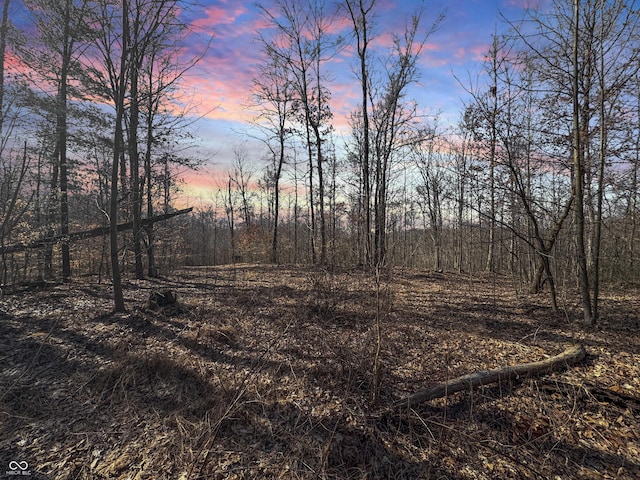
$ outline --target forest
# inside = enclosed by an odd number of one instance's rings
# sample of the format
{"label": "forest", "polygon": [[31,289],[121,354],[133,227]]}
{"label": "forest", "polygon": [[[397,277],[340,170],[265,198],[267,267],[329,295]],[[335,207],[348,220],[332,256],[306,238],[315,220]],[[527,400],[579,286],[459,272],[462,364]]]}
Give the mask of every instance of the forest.
{"label": "forest", "polygon": [[[3,0],[0,39],[0,476],[97,479],[348,478],[448,479],[507,478],[639,478],[640,470],[640,10],[633,0],[554,0],[517,18],[500,17],[477,72],[450,79],[461,87],[460,116],[452,125],[413,98],[425,74],[422,62],[430,41],[447,20],[447,13],[421,2],[384,48],[383,0],[275,0],[256,4],[262,27],[252,33],[261,58],[245,98],[254,118],[216,174],[217,183],[206,199],[189,196],[188,176],[209,173],[193,127],[201,116],[185,85],[211,46],[226,40],[190,21],[202,6],[186,0]],[[355,101],[346,123],[336,115],[335,59],[348,60]]]}

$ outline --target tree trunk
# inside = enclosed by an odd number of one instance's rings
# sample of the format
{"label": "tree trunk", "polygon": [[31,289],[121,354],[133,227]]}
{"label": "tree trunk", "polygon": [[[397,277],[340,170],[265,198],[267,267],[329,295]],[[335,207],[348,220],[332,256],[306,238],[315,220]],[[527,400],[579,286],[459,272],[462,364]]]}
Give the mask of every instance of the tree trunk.
{"label": "tree trunk", "polygon": [[133,223],[133,243],[135,262],[135,274],[137,279],[144,279],[144,270],[142,260],[142,229],[140,224],[141,218],[141,203],[139,169],[138,131],[139,123],[139,73],[142,53],[139,48],[140,36],[140,9],[138,5],[135,10],[135,16],[131,30],[130,60],[129,71],[130,92],[128,145],[129,155],[130,181]]}
{"label": "tree trunk", "polygon": [[318,126],[315,124],[313,128],[316,139],[316,149],[318,177],[318,192],[319,206],[318,204],[320,224],[319,228],[320,232],[320,264],[325,265],[327,261],[326,229],[325,206],[324,178],[323,171],[323,163],[322,140],[320,131]]}
{"label": "tree trunk", "polygon": [[[146,135],[146,148],[144,160],[144,176],[146,188],[147,218],[152,218],[154,210],[153,208],[152,181],[151,152],[153,144],[153,121],[155,109],[154,108],[154,97],[149,93],[148,98],[147,130]],[[149,224],[145,229],[147,237],[147,247],[146,245],[147,260],[148,276],[153,278],[157,276],[157,271],[155,263],[155,250],[153,224]],[[149,92],[153,90],[153,59],[150,63],[149,80]]]}
{"label": "tree trunk", "polygon": [[282,119],[280,124],[279,141],[279,155],[278,162],[274,176],[274,203],[272,241],[270,263],[276,264],[278,261],[278,228],[280,204],[280,192],[279,183],[285,159],[285,130],[284,119]]}
{"label": "tree trunk", "polygon": [[361,110],[362,116],[362,129],[363,137],[360,155],[363,193],[361,201],[364,215],[363,233],[364,247],[364,263],[371,265],[372,261],[371,220],[371,195],[370,172],[370,140],[369,97],[369,83],[367,59],[367,52],[369,44],[369,25],[370,17],[369,13],[375,4],[373,0],[367,9],[362,0],[358,0],[357,6],[354,0],[346,2],[351,18],[357,41],[357,49],[360,73],[360,82],[362,98]]}
{"label": "tree trunk", "polygon": [[[597,323],[599,315],[600,270],[600,257],[602,234],[602,222],[604,190],[604,179],[607,150],[607,133],[606,121],[609,117],[606,112],[605,103],[606,82],[605,75],[604,46],[600,45],[600,67],[598,75],[599,79],[600,96],[599,101],[599,113],[600,117],[598,183],[596,206],[596,216],[594,238],[592,249],[593,281],[592,323]],[[601,30],[604,31],[605,27],[603,24]],[[600,18],[604,23],[604,17]]]}
{"label": "tree trunk", "polygon": [[227,216],[230,233],[231,255],[231,263],[235,264],[236,262],[235,240],[234,219],[234,211],[232,191],[232,180],[231,175],[228,180],[227,190],[228,198],[228,205],[226,209]]}
{"label": "tree trunk", "polygon": [[126,310],[123,294],[118,251],[118,238],[117,225],[118,203],[118,166],[123,146],[123,128],[122,124],[125,105],[126,75],[126,68],[128,52],[127,38],[129,34],[128,29],[128,0],[123,0],[122,7],[122,19],[123,23],[122,46],[116,96],[116,118],[114,138],[112,172],[110,195],[110,255],[112,274],[114,301],[114,308],[116,312],[122,312]]}
{"label": "tree trunk", "polygon": [[3,131],[4,111],[4,80],[5,60],[6,46],[8,23],[8,12],[10,0],[4,0],[3,10],[0,31],[0,137]]}
{"label": "tree trunk", "polygon": [[574,166],[574,185],[576,201],[575,211],[577,258],[579,273],[579,278],[584,320],[589,325],[593,325],[595,319],[592,313],[585,241],[585,227],[583,186],[584,180],[583,163],[579,101],[579,83],[578,79],[579,69],[578,59],[579,39],[579,16],[580,4],[579,0],[574,0],[573,37],[573,90],[572,94],[573,112],[573,144]]}
{"label": "tree trunk", "polygon": [[392,404],[391,409],[395,409],[404,407],[411,408],[436,398],[440,398],[458,392],[471,389],[475,387],[505,381],[509,381],[523,377],[538,376],[557,370],[561,370],[580,362],[586,357],[586,351],[582,345],[574,345],[560,354],[544,360],[471,373],[434,386],[426,390],[422,390]]}
{"label": "tree trunk", "polygon": [[[17,243],[5,246],[0,249],[0,254],[6,254],[19,252],[31,249],[41,248],[44,246],[50,245],[63,241],[63,235],[54,235],[52,230],[45,237],[27,244]],[[72,232],[65,236],[69,242],[71,242],[110,234],[110,225],[103,227],[98,227],[78,232]],[[165,214],[158,215],[150,218],[142,219],[141,223],[144,227],[158,223],[182,214],[188,213],[192,211],[192,207]],[[118,224],[115,229],[119,233],[133,229],[133,221],[129,222]]]}
{"label": "tree trunk", "polygon": [[[324,266],[327,262],[327,243],[326,226],[325,203],[324,170],[323,162],[324,164],[323,140],[320,126],[321,127],[323,120],[323,112],[326,105],[322,91],[321,78],[321,38],[316,38],[318,52],[315,53],[315,62],[316,100],[317,118],[313,119],[313,127],[316,144],[316,158],[318,177],[318,184],[319,216],[320,224],[319,228],[320,232],[320,264]],[[318,34],[322,35],[321,30]]]}
{"label": "tree trunk", "polygon": [[294,254],[293,261],[297,266],[299,259],[298,244],[299,210],[298,185],[297,162],[298,161],[294,161],[294,182],[295,186],[294,195]]}
{"label": "tree trunk", "polygon": [[59,157],[60,193],[60,226],[63,239],[61,243],[62,265],[62,277],[64,282],[68,282],[71,276],[70,255],[69,245],[64,236],[69,232],[68,184],[67,165],[67,87],[73,41],[70,30],[71,0],[66,0],[64,15],[64,20],[63,46],[57,103],[56,118],[58,150]]}
{"label": "tree trunk", "polygon": [[493,35],[493,46],[491,52],[491,59],[492,63],[491,67],[492,83],[490,91],[493,100],[490,113],[490,166],[489,171],[490,207],[489,230],[489,237],[486,268],[486,272],[495,272],[495,254],[496,212],[495,183],[495,176],[497,145],[497,134],[498,98],[497,92],[498,64],[498,54],[499,50],[498,43],[498,37]]}

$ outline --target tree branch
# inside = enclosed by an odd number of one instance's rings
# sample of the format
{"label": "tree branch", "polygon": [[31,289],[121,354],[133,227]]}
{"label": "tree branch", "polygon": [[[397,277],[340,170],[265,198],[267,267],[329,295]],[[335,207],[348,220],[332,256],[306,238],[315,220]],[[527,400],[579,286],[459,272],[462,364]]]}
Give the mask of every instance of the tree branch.
{"label": "tree branch", "polygon": [[[29,249],[35,249],[43,247],[50,244],[57,243],[65,239],[70,242],[76,241],[88,238],[107,235],[110,233],[110,226],[103,226],[87,230],[71,233],[67,235],[57,235],[50,237],[39,239],[26,244],[22,243],[11,244],[1,248],[0,254],[4,255],[10,253],[20,252]],[[173,217],[183,214],[188,213],[192,211],[192,207],[156,216],[150,218],[142,219],[142,226],[147,226],[159,222],[165,221]],[[117,225],[116,231],[120,232],[133,229],[133,221],[128,222]]]}
{"label": "tree branch", "polygon": [[560,354],[545,360],[477,372],[465,375],[417,392],[392,404],[389,410],[393,410],[403,407],[414,407],[422,403],[454,393],[475,387],[526,376],[539,376],[557,370],[561,370],[580,362],[586,357],[586,351],[582,345],[574,345]]}

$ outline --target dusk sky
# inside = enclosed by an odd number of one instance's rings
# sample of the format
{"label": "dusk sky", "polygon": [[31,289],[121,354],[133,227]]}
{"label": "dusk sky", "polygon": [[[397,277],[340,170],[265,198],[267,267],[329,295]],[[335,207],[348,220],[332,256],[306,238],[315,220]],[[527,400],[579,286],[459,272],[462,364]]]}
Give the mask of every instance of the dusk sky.
{"label": "dusk sky", "polygon": [[[233,0],[200,0],[200,6],[191,12],[189,20],[203,38],[215,34],[205,57],[195,69],[189,72],[185,82],[200,114],[205,114],[205,118],[197,122],[196,132],[200,139],[202,147],[201,154],[214,171],[222,169],[233,160],[232,148],[249,140],[241,134],[250,130],[249,124],[254,118],[250,107],[251,85],[261,59],[259,45],[255,42],[256,32],[265,26],[254,2]],[[425,114],[440,114],[440,124],[444,126],[458,122],[465,93],[454,75],[464,81],[475,80],[482,67],[482,61],[490,46],[492,34],[506,30],[499,13],[513,20],[520,19],[527,4],[536,5],[529,0],[461,0],[454,2],[443,0],[431,0],[427,5],[424,18],[425,26],[431,25],[440,12],[444,12],[444,19],[438,31],[429,38],[420,62],[420,82],[412,87],[411,94]],[[332,62],[331,71],[332,109],[337,130],[336,141],[340,143],[348,131],[347,125],[348,115],[356,107],[360,88],[352,70],[356,60],[352,51],[346,50]],[[420,3],[415,0],[380,0],[378,47],[382,49],[389,45],[392,32],[403,33],[406,20]],[[259,155],[254,143],[248,142],[248,148],[252,154]],[[196,54],[202,46],[193,41],[191,51]],[[271,0],[262,2],[268,7]],[[201,175],[201,181],[208,183]]]}
{"label": "dusk sky", "polygon": [[[257,171],[263,164],[264,149],[251,136],[256,134],[251,125],[256,116],[251,106],[252,83],[262,59],[260,46],[256,41],[257,34],[267,26],[254,1],[230,0],[192,0],[193,7],[184,13],[183,20],[191,24],[194,31],[184,55],[189,58],[207,52],[200,62],[184,76],[182,85],[186,99],[192,102],[195,121],[191,127],[198,141],[194,154],[204,161],[204,167],[196,174],[185,172],[190,194],[203,195],[220,186],[220,176],[234,160],[234,148],[244,144]],[[468,86],[469,81],[476,81],[494,34],[506,31],[506,27],[500,18],[500,13],[510,20],[519,20],[527,6],[544,8],[552,0],[425,0],[424,28],[428,29],[442,12],[444,18],[438,30],[429,37],[419,61],[420,81],[412,86],[407,96],[417,101],[421,113],[428,116],[439,114],[439,125],[444,127],[458,123],[467,94],[456,78]],[[360,89],[354,70],[358,63],[351,46],[342,50],[327,67],[330,78],[331,106],[337,149],[349,139],[348,118],[358,104]],[[420,0],[379,0],[375,47],[380,52],[388,51],[393,33],[401,35],[410,16],[420,4]],[[349,35],[351,29],[349,24],[336,22],[333,33]],[[19,5],[12,2],[17,23],[23,21],[24,13]],[[333,11],[337,2],[326,0],[328,10]],[[270,10],[274,0],[259,0]]]}

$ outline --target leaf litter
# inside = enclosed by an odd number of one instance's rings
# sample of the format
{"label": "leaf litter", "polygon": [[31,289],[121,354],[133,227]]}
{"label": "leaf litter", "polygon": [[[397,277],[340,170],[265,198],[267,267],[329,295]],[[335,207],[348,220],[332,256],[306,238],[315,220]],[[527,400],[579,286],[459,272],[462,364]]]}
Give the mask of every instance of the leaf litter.
{"label": "leaf litter", "polygon": [[[0,305],[0,474],[13,462],[27,462],[34,478],[117,479],[371,478],[418,479],[640,478],[640,296],[633,290],[602,295],[603,320],[597,329],[585,330],[579,322],[579,304],[565,301],[561,314],[550,311],[543,296],[517,294],[508,277],[403,271],[384,274],[377,288],[374,276],[360,271],[335,271],[283,266],[240,265],[233,267],[184,268],[168,278],[125,282],[128,312],[112,314],[109,286],[84,280],[6,295]],[[486,386],[431,401],[409,410],[385,411],[384,407],[415,391],[471,372],[544,359],[579,341],[587,347],[588,359],[570,370]],[[381,374],[375,405],[372,401],[376,313],[382,324]],[[158,309],[149,309],[148,296],[159,288],[177,292],[178,304]]]}

